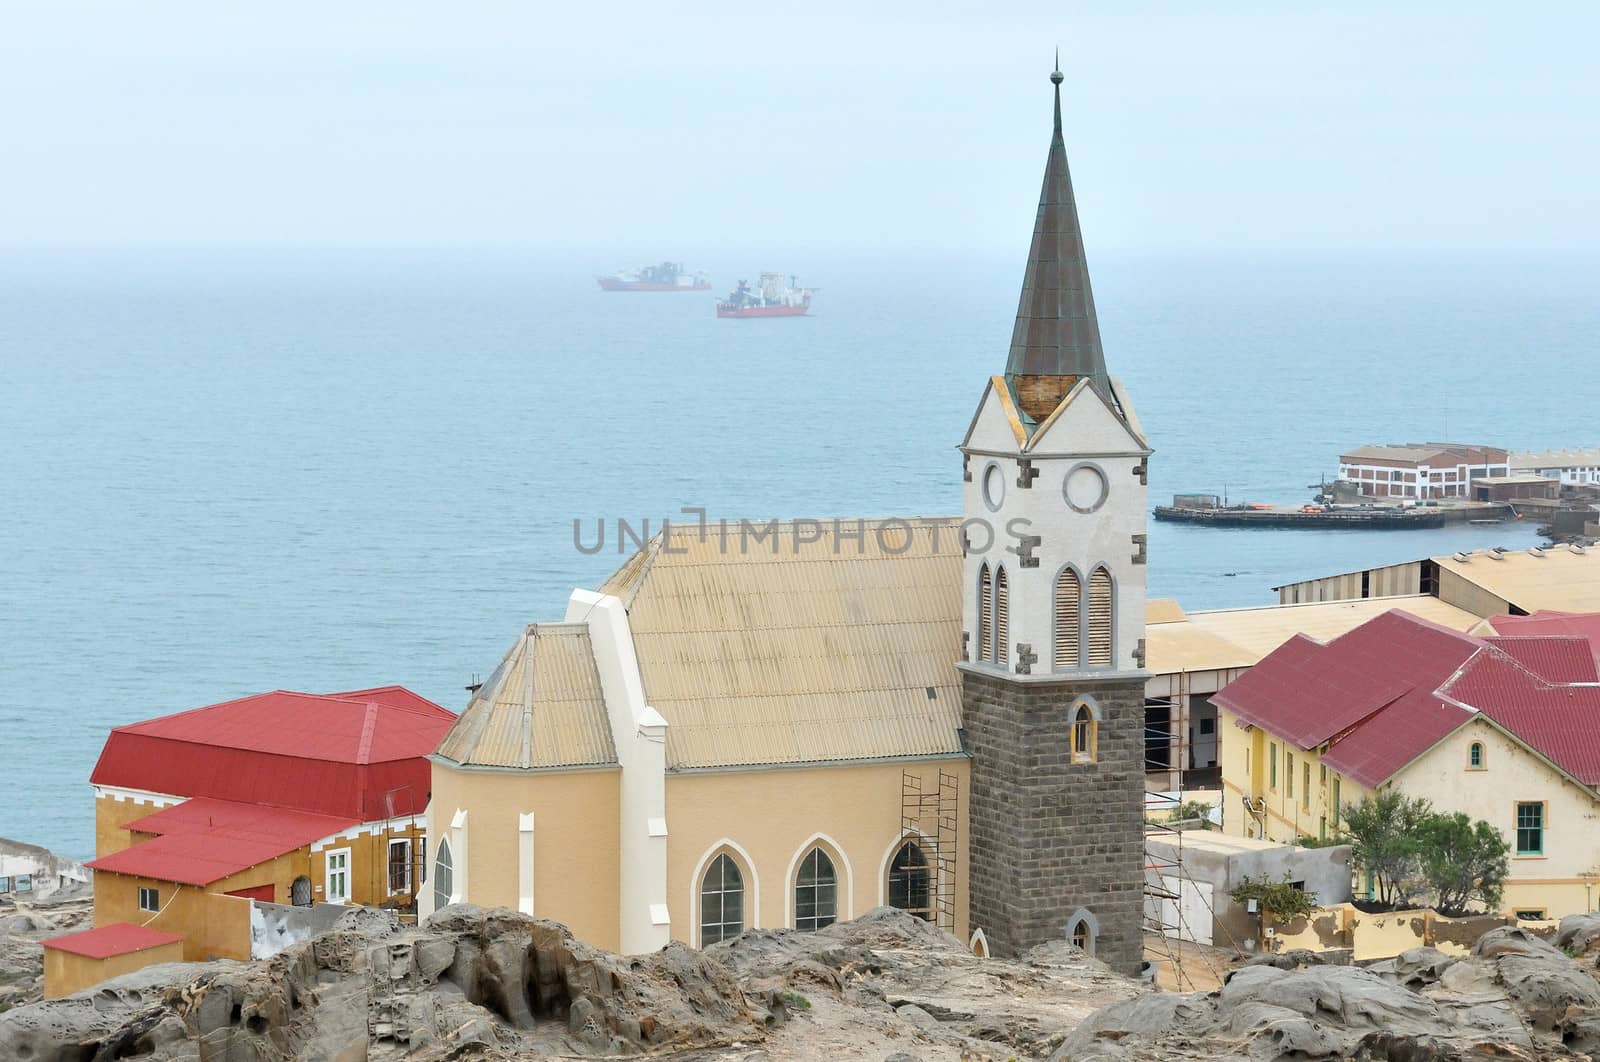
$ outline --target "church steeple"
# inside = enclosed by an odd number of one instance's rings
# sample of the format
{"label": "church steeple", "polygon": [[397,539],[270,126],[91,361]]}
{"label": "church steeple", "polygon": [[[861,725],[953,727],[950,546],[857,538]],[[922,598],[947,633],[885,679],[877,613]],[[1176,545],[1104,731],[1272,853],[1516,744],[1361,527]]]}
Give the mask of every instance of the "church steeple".
{"label": "church steeple", "polygon": [[1079,379],[1086,378],[1109,399],[1111,395],[1078,215],[1063,139],[1060,93],[1059,51],[1055,71],[1049,76],[1054,86],[1054,127],[1005,375],[1021,411],[1034,423],[1046,419]]}

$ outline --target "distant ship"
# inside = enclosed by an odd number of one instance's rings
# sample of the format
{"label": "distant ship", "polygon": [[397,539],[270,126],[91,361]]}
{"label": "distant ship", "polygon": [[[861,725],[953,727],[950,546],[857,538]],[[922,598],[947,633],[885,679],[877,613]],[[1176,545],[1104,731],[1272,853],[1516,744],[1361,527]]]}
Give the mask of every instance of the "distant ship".
{"label": "distant ship", "polygon": [[602,289],[608,291],[707,291],[711,289],[709,278],[704,272],[688,272],[681,263],[663,262],[658,265],[596,277],[597,282]]}
{"label": "distant ship", "polygon": [[722,318],[745,318],[799,316],[807,314],[815,289],[798,287],[797,278],[779,273],[762,273],[759,289],[752,289],[743,279],[729,296],[717,304],[717,317]]}

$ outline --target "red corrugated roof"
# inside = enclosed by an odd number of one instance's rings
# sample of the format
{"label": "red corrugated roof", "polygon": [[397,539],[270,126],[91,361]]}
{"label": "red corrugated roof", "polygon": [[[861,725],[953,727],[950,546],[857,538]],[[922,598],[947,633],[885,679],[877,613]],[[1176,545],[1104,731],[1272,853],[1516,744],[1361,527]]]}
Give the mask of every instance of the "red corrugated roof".
{"label": "red corrugated roof", "polygon": [[183,935],[159,931],[126,923],[114,923],[108,925],[43,940],[43,947],[72,953],[96,959],[102,959],[143,950],[183,940]]}
{"label": "red corrugated roof", "polygon": [[[1472,710],[1482,711],[1573,774],[1590,767],[1583,739],[1583,711],[1590,695],[1563,684],[1595,682],[1593,657],[1573,638],[1478,639],[1393,609],[1323,645],[1302,636],[1285,643],[1213,698],[1242,719],[1308,749],[1326,745],[1322,761],[1366,786],[1378,785],[1472,716]],[[1593,764],[1600,771],[1599,748]]]}
{"label": "red corrugated roof", "polygon": [[1473,706],[1587,786],[1600,784],[1600,696],[1591,659],[1584,655],[1588,676],[1568,682],[1554,682],[1533,673],[1518,662],[1496,652],[1480,653],[1440,692]]}
{"label": "red corrugated roof", "polygon": [[93,869],[200,886],[204,886],[357,825],[360,820],[312,813],[294,809],[199,797],[127,823],[129,831],[159,835],[87,864]]}
{"label": "red corrugated roof", "polygon": [[1497,633],[1504,636],[1563,635],[1582,638],[1588,643],[1591,652],[1600,662],[1600,613],[1573,613],[1548,610],[1540,610],[1526,616],[1513,616],[1507,615],[1491,617],[1488,622]]}
{"label": "red corrugated roof", "polygon": [[354,817],[363,821],[421,812],[426,806],[431,774],[425,757],[432,752],[455,718],[450,712],[398,686],[351,693],[323,695],[276,691],[114,728],[91,776],[92,783],[183,796],[199,796],[304,809],[318,813]]}

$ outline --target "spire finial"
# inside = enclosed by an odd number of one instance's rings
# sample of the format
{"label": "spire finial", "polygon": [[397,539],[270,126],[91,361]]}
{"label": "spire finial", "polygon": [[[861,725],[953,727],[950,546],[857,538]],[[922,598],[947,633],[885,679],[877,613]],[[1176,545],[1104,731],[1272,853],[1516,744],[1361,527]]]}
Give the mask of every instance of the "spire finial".
{"label": "spire finial", "polygon": [[1062,131],[1060,87],[1064,78],[1059,66],[1059,46],[1055,50],[1055,70],[1050,74],[1050,79],[1054,87],[1055,98],[1054,103],[1054,132],[1059,137]]}

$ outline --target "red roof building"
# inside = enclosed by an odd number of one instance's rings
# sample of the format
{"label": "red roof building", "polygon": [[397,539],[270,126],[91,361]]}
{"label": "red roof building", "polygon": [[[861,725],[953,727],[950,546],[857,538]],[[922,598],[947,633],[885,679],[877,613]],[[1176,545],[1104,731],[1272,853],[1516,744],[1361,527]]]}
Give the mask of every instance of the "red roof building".
{"label": "red roof building", "polygon": [[61,951],[93,959],[103,959],[180,942],[183,938],[179,934],[163,932],[126,923],[116,923],[48,939],[42,942],[43,948]]}
{"label": "red roof building", "polygon": [[1212,697],[1227,725],[1222,726],[1225,832],[1283,841],[1336,833],[1347,807],[1369,793],[1390,788],[1497,827],[1512,850],[1503,897],[1506,912],[1534,919],[1594,909],[1591,893],[1600,876],[1600,740],[1600,675],[1590,634],[1600,627],[1600,616],[1540,616],[1494,621],[1495,634],[1480,637],[1448,630],[1404,612],[1389,611],[1323,644],[1302,636],[1287,642]]}
{"label": "red roof building", "polygon": [[126,923],[176,935],[187,959],[251,956],[251,901],[299,905],[357,903],[407,908],[413,906],[426,854],[426,812],[432,783],[429,756],[456,719],[452,713],[403,688],[393,686],[331,694],[274,691],[114,728],[90,777],[96,792],[95,916],[100,923]]}

